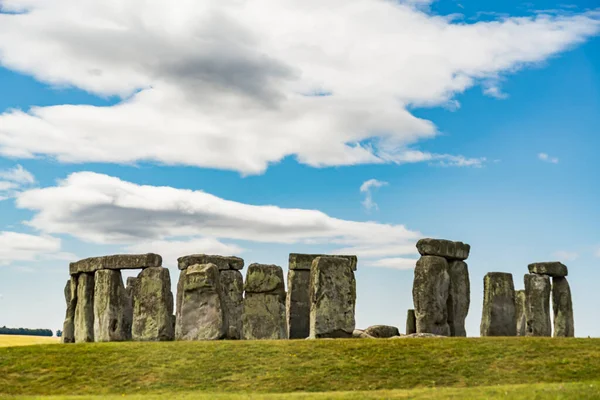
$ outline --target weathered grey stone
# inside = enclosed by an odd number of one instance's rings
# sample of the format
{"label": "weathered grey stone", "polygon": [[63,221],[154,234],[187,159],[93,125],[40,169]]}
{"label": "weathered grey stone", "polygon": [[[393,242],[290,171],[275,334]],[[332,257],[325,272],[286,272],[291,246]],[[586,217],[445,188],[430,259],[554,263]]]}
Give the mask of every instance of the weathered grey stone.
{"label": "weathered grey stone", "polygon": [[348,260],[353,271],[357,271],[357,256],[353,255],[336,255],[314,254],[309,254],[289,253],[289,270],[305,270],[310,271],[312,263],[316,257],[339,257],[344,258]]}
{"label": "weathered grey stone", "polygon": [[72,276],[69,280],[68,279],[64,290],[64,294],[66,302],[66,312],[65,319],[63,325],[63,330],[61,338],[62,343],[74,343],[75,341],[74,329],[75,317],[75,312],[77,301],[77,278]]}
{"label": "weathered grey stone", "polygon": [[285,324],[285,304],[281,295],[269,293],[245,293],[242,321],[242,326],[243,338],[247,340],[266,339],[287,339],[287,334]]}
{"label": "weathered grey stone", "polygon": [[244,261],[242,258],[231,256],[210,255],[202,254],[192,254],[194,255],[189,255],[178,258],[178,268],[181,270],[185,269],[191,265],[215,264],[220,270],[230,270],[228,269],[241,270],[244,266]]}
{"label": "weathered grey stone", "polygon": [[72,275],[84,272],[91,273],[99,270],[108,269],[118,270],[125,269],[141,269],[149,267],[160,267],[162,264],[162,257],[157,254],[149,253],[147,254],[108,255],[110,256],[95,257],[87,258],[76,262],[70,263],[70,274]]}
{"label": "weathered grey stone", "polygon": [[95,276],[94,303],[94,337],[96,342],[104,342],[123,341],[131,339],[132,314],[131,307],[131,301],[123,284],[121,273],[119,270],[113,270],[107,269],[96,271]]}
{"label": "weathered grey stone", "polygon": [[187,273],[186,269],[182,269],[184,270],[180,270],[180,273],[177,285],[176,292],[176,311],[175,313],[177,321],[180,317],[181,319],[181,307],[183,299],[184,288],[183,287],[185,279],[186,273]]}
{"label": "weathered grey stone", "polygon": [[567,279],[563,277],[556,277],[552,279],[552,300],[554,316],[554,337],[574,337],[574,323],[573,308],[570,288]]}
{"label": "weathered grey stone", "polygon": [[413,293],[413,302],[415,307],[416,327],[417,333],[430,333],[448,336],[450,332],[448,321],[447,305],[449,284],[448,264],[445,258],[436,256],[422,256],[417,262],[414,272]]}
{"label": "weathered grey stone", "polygon": [[465,320],[468,314],[470,303],[470,283],[467,263],[463,261],[453,261],[448,263],[448,271],[450,279],[447,304],[448,306],[448,323],[450,330],[450,336],[466,337]]}
{"label": "weathered grey stone", "polygon": [[275,265],[256,264],[255,262],[248,267],[244,289],[246,293],[276,293],[285,295],[285,287],[282,267]]}
{"label": "weathered grey stone", "polygon": [[173,296],[171,290],[171,283],[168,269],[160,267],[151,267],[141,271],[137,278],[138,280],[134,291],[132,336],[133,340],[142,341],[162,341],[173,340],[174,334],[172,322],[173,306]]}
{"label": "weathered grey stone", "polygon": [[374,339],[376,338],[372,336],[364,332],[366,331],[363,331],[365,330],[355,329],[352,334],[352,338],[369,339]]}
{"label": "weathered grey stone", "polygon": [[547,275],[530,274],[526,274],[524,278],[526,297],[526,336],[551,336],[552,331],[550,316],[550,298],[551,286],[550,279]]}
{"label": "weathered grey stone", "polygon": [[364,333],[375,338],[389,338],[395,336],[401,336],[398,328],[393,326],[381,325],[375,325],[367,328]]}
{"label": "weathered grey stone", "polygon": [[526,297],[525,290],[519,290],[515,292],[515,299],[516,315],[517,323],[516,321],[517,336],[526,336]]}
{"label": "weathered grey stone", "polygon": [[237,270],[220,270],[220,285],[222,296],[222,304],[227,325],[226,334],[226,339],[241,339],[242,333],[243,294],[244,289],[243,278],[241,272]]}
{"label": "weathered grey stone", "polygon": [[481,325],[480,326],[480,336],[516,336],[516,320],[514,284],[512,274],[508,273],[494,272],[489,272],[484,278],[484,294]]}
{"label": "weathered grey stone", "polygon": [[398,336],[391,337],[390,339],[405,339],[416,338],[446,338],[446,336],[433,334],[429,333],[413,333],[415,334],[410,334]]}
{"label": "weathered grey stone", "polygon": [[528,265],[528,269],[530,273],[546,275],[553,277],[566,277],[568,274],[568,268],[563,264],[559,262],[542,262],[538,263],[533,263]]}
{"label": "weathered grey stone", "polygon": [[180,316],[176,322],[176,339],[181,340],[215,340],[222,339],[226,336],[227,328],[223,306],[223,303],[218,266],[212,264],[188,266],[183,282],[183,292]]}
{"label": "weathered grey stone", "polygon": [[315,338],[351,337],[355,327],[356,281],[350,262],[346,259],[338,257],[316,257],[312,264],[310,274],[310,298],[311,302],[310,315],[310,329],[309,336]]}
{"label": "weathered grey stone", "polygon": [[299,270],[289,269],[287,277],[287,287],[288,289],[286,299],[286,322],[289,339],[303,339],[308,337],[310,332],[310,270]]}
{"label": "weathered grey stone", "polygon": [[436,256],[443,257],[449,260],[464,260],[468,258],[470,250],[470,245],[460,242],[456,242],[440,239],[425,238],[419,240],[416,245],[419,252],[422,256]]}
{"label": "weathered grey stone", "polygon": [[81,273],[77,278],[77,302],[75,310],[74,333],[76,343],[89,342],[94,342],[94,273]]}
{"label": "weathered grey stone", "polygon": [[406,335],[408,335],[416,333],[416,321],[415,310],[410,308],[407,312],[406,329]]}

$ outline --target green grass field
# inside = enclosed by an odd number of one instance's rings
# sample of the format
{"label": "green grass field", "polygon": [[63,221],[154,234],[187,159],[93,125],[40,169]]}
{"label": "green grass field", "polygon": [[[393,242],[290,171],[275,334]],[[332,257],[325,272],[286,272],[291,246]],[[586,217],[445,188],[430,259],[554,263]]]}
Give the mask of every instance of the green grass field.
{"label": "green grass field", "polygon": [[61,399],[68,395],[129,398],[238,399],[251,397],[257,399],[295,398],[339,399],[380,398],[401,399],[469,399],[494,398],[527,399],[587,399],[600,398],[600,339],[515,338],[434,339],[283,341],[246,341],[139,343],[106,343],[67,345],[46,345],[0,348],[0,396],[56,396]]}

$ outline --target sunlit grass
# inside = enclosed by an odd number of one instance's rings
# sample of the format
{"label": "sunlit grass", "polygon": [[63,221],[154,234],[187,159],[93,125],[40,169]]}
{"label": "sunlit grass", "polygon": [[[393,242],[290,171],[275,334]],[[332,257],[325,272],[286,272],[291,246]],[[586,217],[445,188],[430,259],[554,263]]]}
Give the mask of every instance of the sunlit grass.
{"label": "sunlit grass", "polygon": [[0,335],[0,347],[17,346],[25,346],[30,345],[41,344],[60,343],[60,338],[52,337],[32,336],[10,335]]}

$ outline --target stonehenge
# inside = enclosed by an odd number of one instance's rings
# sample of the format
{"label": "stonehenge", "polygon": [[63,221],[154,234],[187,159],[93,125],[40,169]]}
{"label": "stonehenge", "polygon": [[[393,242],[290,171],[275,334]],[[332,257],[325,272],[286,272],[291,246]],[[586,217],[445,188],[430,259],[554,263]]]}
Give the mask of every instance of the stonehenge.
{"label": "stonehenge", "polygon": [[552,304],[554,315],[554,337],[574,337],[574,321],[573,310],[570,287],[566,277],[552,277]]}
{"label": "stonehenge", "polygon": [[526,305],[525,309],[526,317],[526,336],[551,336],[550,301],[551,285],[549,276],[533,274],[525,274],[524,281],[526,297],[525,301]]}
{"label": "stonehenge", "polygon": [[65,319],[63,325],[63,333],[61,339],[62,343],[75,343],[74,329],[75,309],[76,309],[77,297],[76,288],[77,290],[77,282],[75,277],[70,277],[66,284],[64,291],[64,294],[66,302],[66,314]]}
{"label": "stonehenge", "polygon": [[413,334],[417,333],[416,332],[416,320],[415,313],[414,309],[409,309],[407,312],[406,326],[405,331],[406,329],[406,335]]}
{"label": "stonehenge", "polygon": [[119,341],[123,341],[131,339],[132,322],[133,317],[132,308],[132,300],[129,296],[124,286],[120,270],[105,269],[99,270],[95,273],[94,297],[94,340],[98,342]]}
{"label": "stonehenge", "polygon": [[480,327],[480,336],[516,336],[517,328],[517,324],[515,304],[515,292],[512,274],[497,272],[490,272],[484,278],[484,294],[482,316]]}
{"label": "stonehenge", "polygon": [[174,328],[172,319],[173,309],[173,296],[171,290],[171,282],[168,268],[158,267],[149,267],[142,270],[138,276],[135,289],[133,292],[133,310],[132,339],[138,341],[166,341],[174,339]]}
{"label": "stonehenge", "polygon": [[515,301],[516,315],[517,323],[516,321],[517,336],[526,336],[526,297],[525,290],[516,290],[515,293]]}

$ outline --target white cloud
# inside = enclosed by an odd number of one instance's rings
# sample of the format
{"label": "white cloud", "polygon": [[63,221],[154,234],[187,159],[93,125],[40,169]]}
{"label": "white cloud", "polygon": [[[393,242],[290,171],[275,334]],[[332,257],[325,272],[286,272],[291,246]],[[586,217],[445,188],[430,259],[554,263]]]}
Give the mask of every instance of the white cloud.
{"label": "white cloud", "polygon": [[54,259],[68,259],[72,260],[74,256],[60,251],[61,247],[61,239],[45,235],[41,236],[7,231],[0,231],[0,265],[8,265],[16,261],[30,261]]}
{"label": "white cloud", "polygon": [[538,156],[539,159],[545,162],[556,164],[559,162],[559,159],[555,157],[550,157],[548,154],[544,153],[539,153]]}
{"label": "white cloud", "polygon": [[34,183],[36,178],[28,171],[24,169],[20,164],[11,169],[0,170],[0,201],[7,199],[15,195],[22,186]]}
{"label": "white cloud", "polygon": [[416,266],[417,259],[397,258],[383,258],[385,259],[378,260],[371,262],[367,262],[367,266],[376,267],[389,268],[393,269],[406,270],[412,269]]}
{"label": "white cloud", "polygon": [[[412,116],[407,106],[458,105],[452,97],[475,85],[547,59],[598,33],[600,22],[596,13],[565,15],[539,15],[468,24],[428,13],[414,6],[430,3],[420,0],[409,5],[385,0],[329,0],[262,0],[178,1],[175,5],[163,1],[123,0],[118,2],[69,0],[0,0],[5,9],[30,11],[19,15],[0,14],[0,64],[56,86],[75,86],[97,94],[123,96],[124,102],[111,107],[67,105],[8,111],[0,116],[0,154],[13,157],[52,156],[63,162],[98,162],[131,163],[142,161],[230,169],[253,175],[288,156],[295,156],[299,162],[317,167],[371,163],[398,163],[432,161],[448,166],[478,166],[482,158],[422,152],[417,158],[411,146],[438,133],[431,122]],[[305,94],[327,93],[326,97]]]}
{"label": "white cloud", "polygon": [[362,203],[364,207],[365,207],[367,211],[378,208],[377,204],[373,201],[372,196],[372,188],[379,188],[388,185],[388,182],[380,181],[376,179],[371,179],[364,182],[363,183],[360,188],[360,192],[365,194],[365,198]]}
{"label": "white cloud", "polygon": [[408,255],[421,234],[398,225],[351,221],[334,218],[316,210],[282,208],[269,205],[250,205],[222,199],[204,192],[171,188],[139,185],[108,176],[89,172],[80,172],[71,175],[56,186],[29,190],[18,195],[16,203],[18,207],[34,210],[35,214],[29,225],[47,234],[65,233],[85,241],[101,244],[119,244],[137,252],[158,249],[172,258],[175,253],[208,252],[234,254],[243,251],[238,246],[224,243],[220,240],[241,240],[253,242],[294,244],[298,243],[332,246],[331,252],[355,253],[360,257]]}
{"label": "white cloud", "polygon": [[579,254],[575,252],[562,251],[558,251],[554,253],[553,252],[553,256],[557,258],[560,261],[571,261],[577,259],[579,256]]}

